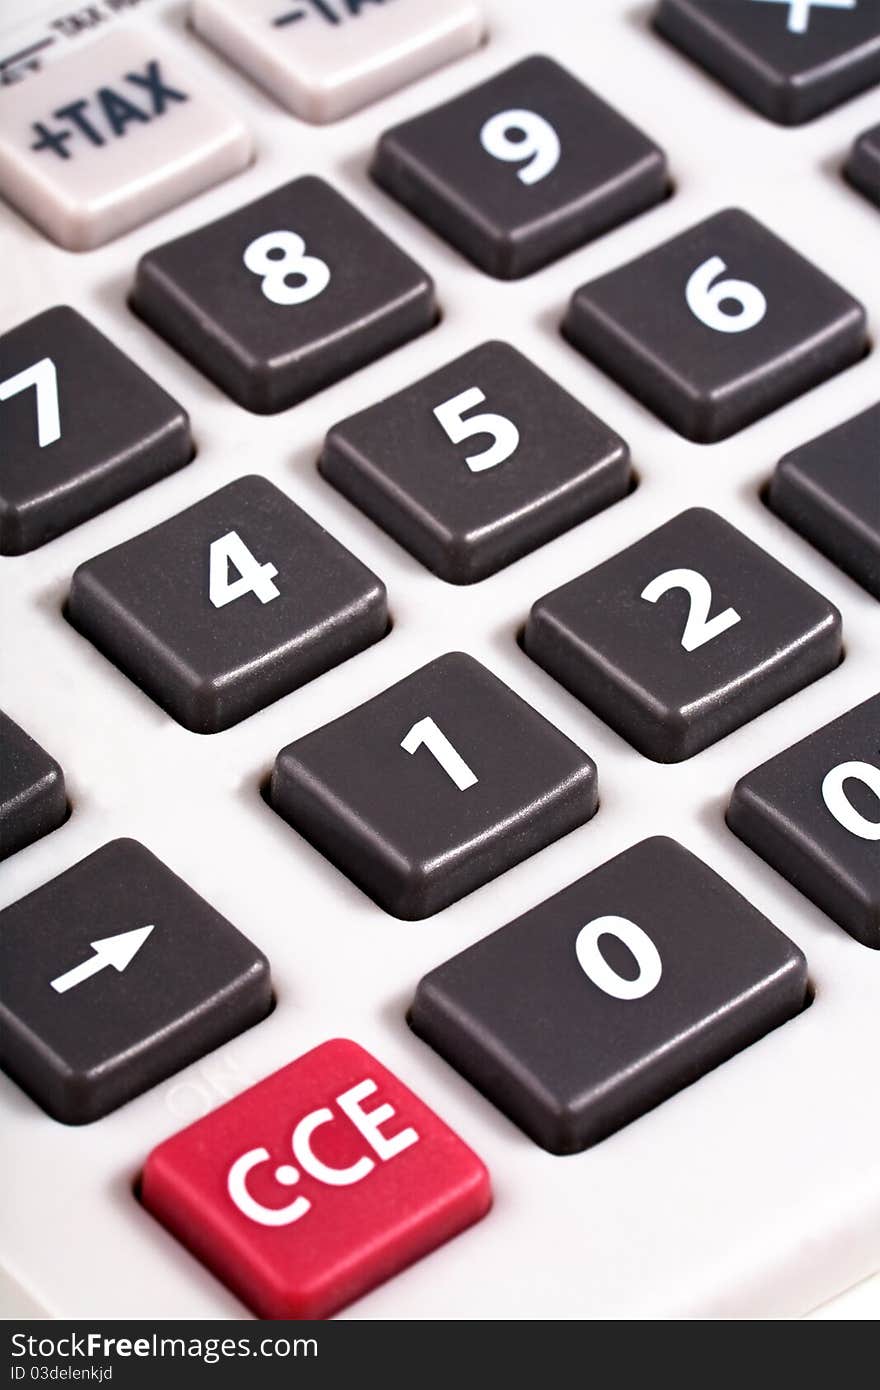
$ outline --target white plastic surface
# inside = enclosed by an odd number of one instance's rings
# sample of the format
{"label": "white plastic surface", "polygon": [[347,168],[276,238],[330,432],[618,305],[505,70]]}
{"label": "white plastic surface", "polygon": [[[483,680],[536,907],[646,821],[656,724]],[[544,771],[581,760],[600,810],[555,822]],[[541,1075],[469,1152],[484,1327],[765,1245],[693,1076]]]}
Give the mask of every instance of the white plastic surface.
{"label": "white plastic surface", "polygon": [[[725,800],[739,775],[873,693],[880,687],[880,606],[761,505],[759,490],[783,452],[873,403],[880,395],[877,355],[725,443],[708,448],[684,442],[565,344],[557,327],[572,289],[726,205],[742,205],[867,302],[874,334],[880,325],[879,212],[841,182],[839,168],[855,135],[880,120],[880,93],[868,94],[802,130],[778,129],[751,112],[649,31],[647,6],[615,0],[489,0],[489,42],[476,53],[338,124],[315,129],[293,119],[185,29],[183,5],[144,0],[137,15],[222,88],[257,138],[257,162],[244,173],[97,252],[79,256],[57,249],[13,212],[0,211],[0,255],[4,327],[58,302],[73,303],[190,409],[199,455],[188,468],[28,556],[2,561],[0,704],[63,763],[74,808],[69,823],[0,867],[0,907],[24,895],[117,834],[137,836],[265,950],[272,962],[279,1006],[268,1020],[100,1122],[74,1131],[52,1121],[12,1083],[1,1077],[0,1221],[10,1290],[54,1317],[242,1317],[247,1310],[138,1206],[131,1188],[146,1153],[158,1140],[325,1038],[347,1034],[374,1052],[479,1151],[493,1174],[497,1202],[488,1219],[345,1311],[345,1318],[658,1318],[798,1316],[880,1267],[880,955],[857,944],[741,844],[723,825]],[[564,1159],[543,1153],[406,1028],[405,1011],[422,973],[642,837],[661,831],[678,837],[743,893],[806,951],[817,996],[809,1011],[589,1152]],[[363,700],[441,652],[461,648],[477,656],[597,759],[602,803],[594,821],[425,924],[398,923],[381,912],[263,804],[258,792],[279,747]],[[266,473],[388,582],[394,629],[385,641],[226,733],[202,738],[179,727],[63,621],[61,607],[74,566],[250,470]],[[664,767],[645,760],[526,658],[515,637],[533,600],[692,504],[712,506],[834,601],[844,614],[846,659],[837,671],[688,762]],[[327,428],[491,336],[506,337],[630,440],[641,484],[632,496],[475,588],[454,589],[433,577],[320,479],[314,464]],[[233,404],[128,312],[125,299],[139,254],[306,171],[325,174],[435,275],[444,318],[436,330],[291,411],[258,419]],[[668,150],[677,191],[668,202],[527,280],[510,285],[483,276],[369,183],[366,165],[380,131],[536,50],[553,53]],[[29,6],[30,21],[9,37],[23,46],[42,31]]]}

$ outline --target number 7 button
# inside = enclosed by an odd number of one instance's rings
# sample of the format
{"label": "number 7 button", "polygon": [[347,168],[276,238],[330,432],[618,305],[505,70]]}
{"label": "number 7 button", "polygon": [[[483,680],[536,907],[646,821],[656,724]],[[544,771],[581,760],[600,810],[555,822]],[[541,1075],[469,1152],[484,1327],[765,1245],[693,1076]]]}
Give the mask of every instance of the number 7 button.
{"label": "number 7 button", "polygon": [[591,759],[475,660],[459,652],[439,658],[353,711],[289,745],[279,753],[270,789],[273,807],[387,911],[406,920],[424,919],[593,817],[597,806],[597,772]]}

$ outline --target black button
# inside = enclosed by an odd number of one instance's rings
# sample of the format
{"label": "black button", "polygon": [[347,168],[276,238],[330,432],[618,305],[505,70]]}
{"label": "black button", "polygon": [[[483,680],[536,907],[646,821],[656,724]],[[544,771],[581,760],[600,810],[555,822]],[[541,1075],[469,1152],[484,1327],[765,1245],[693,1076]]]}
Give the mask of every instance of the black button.
{"label": "black button", "polygon": [[670,839],[644,840],[430,973],[420,982],[409,1018],[412,1028],[545,1149],[558,1154],[581,1151],[626,1124],[798,1013],[807,1001],[806,961],[797,947],[701,861]]}
{"label": "black button", "polygon": [[724,439],[863,357],[868,347],[865,310],[855,299],[766,228],[742,211],[727,209],[633,261],[581,287],[573,297],[562,329],[567,339],[687,438],[706,443]]}
{"label": "black button", "polygon": [[484,578],[625,495],[631,476],[628,447],[612,430],[511,346],[490,341],[381,403],[345,420],[329,432],[319,467],[324,476],[441,578],[460,585]]}
{"label": "black button", "polygon": [[880,403],[786,455],[778,465],[769,489],[768,501],[771,508],[876,597],[880,599]]}
{"label": "black button", "polygon": [[643,753],[659,762],[676,762],[688,758],[832,669],[841,659],[841,618],[834,606],[715,513],[694,508],[679,515],[622,552],[539,600],[533,607],[524,635],[525,649],[532,658]]}
{"label": "black button", "polygon": [[735,788],[727,814],[728,824],[737,836],[862,944],[880,950],[880,693],[741,778]]}
{"label": "black button", "polygon": [[289,745],[277,755],[270,796],[275,809],[390,914],[410,921],[430,916],[591,818],[597,807],[597,772],[592,760],[485,668],[468,656],[456,652],[439,658],[351,712]]}
{"label": "black button", "polygon": [[859,137],[856,141],[845,168],[846,175],[850,182],[875,204],[880,206],[880,126],[876,126]]}
{"label": "black button", "polygon": [[60,765],[6,715],[0,710],[0,860],[5,858],[60,826],[68,816],[64,776]]}
{"label": "black button", "polygon": [[0,461],[0,553],[10,555],[27,552],[189,463],[193,453],[188,417],[181,407],[101,333],[72,308],[60,306],[45,311],[0,337],[0,432],[4,441]]}
{"label": "black button", "polygon": [[880,7],[872,0],[661,0],[653,18],[656,29],[757,110],[779,124],[794,125],[808,121],[880,81]]}
{"label": "black button", "polygon": [[437,320],[433,284],[429,277],[372,223],[322,179],[310,176],[298,179],[216,221],[148,253],[139,263],[131,301],[133,309],[235,400],[254,412],[271,413],[291,406],[431,328]]}
{"label": "black button", "polygon": [[263,1018],[272,1007],[269,965],[260,951],[138,842],[124,839],[111,842],[0,914],[0,1065],[55,1118],[73,1125],[95,1120]]}
{"label": "black button", "polygon": [[670,185],[664,154],[654,143],[561,66],[547,58],[534,55],[468,92],[387,132],[381,140],[370,172],[379,184],[489,274],[506,279],[526,275],[656,204],[666,196]]}
{"label": "black button", "polygon": [[80,566],[73,576],[68,605],[69,620],[180,723],[196,732],[211,733],[227,728],[382,638],[389,629],[384,584],[278,489],[263,478],[247,476],[223,488],[169,520]]}

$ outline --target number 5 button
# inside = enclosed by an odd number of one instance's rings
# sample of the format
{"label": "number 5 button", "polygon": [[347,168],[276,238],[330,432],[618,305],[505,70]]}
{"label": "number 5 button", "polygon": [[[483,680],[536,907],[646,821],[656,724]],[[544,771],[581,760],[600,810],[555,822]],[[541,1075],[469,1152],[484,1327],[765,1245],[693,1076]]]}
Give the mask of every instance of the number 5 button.
{"label": "number 5 button", "polygon": [[659,836],[638,844],[430,973],[419,985],[409,1020],[413,1028],[543,1147],[558,1154],[581,1151],[626,1124],[798,1013],[806,1004],[807,964],[797,947],[701,861],[673,841]]}
{"label": "number 5 button", "polygon": [[212,223],[146,254],[138,265],[132,299],[133,309],[242,406],[261,414],[283,410],[432,327],[437,317],[432,280],[349,202],[320,178],[303,177]]}
{"label": "number 5 button", "polygon": [[231,484],[155,528],[81,565],[74,573],[67,611],[72,623],[185,727],[204,734],[223,730],[383,637],[389,627],[384,584],[267,480],[249,476]]}
{"label": "number 5 button", "polygon": [[713,512],[695,508],[675,518],[624,551],[535,603],[523,639],[529,655],[647,756],[661,762],[678,762],[690,757],[835,667],[841,657],[841,615],[829,602]]}
{"label": "number 5 button", "polygon": [[727,816],[729,827],[750,847],[864,945],[880,950],[880,693],[743,777],[734,790]]}
{"label": "number 5 button", "polygon": [[350,713],[289,745],[277,755],[270,800],[277,811],[391,914],[409,921],[428,917],[591,818],[597,807],[597,776],[594,762],[473,658],[455,652],[434,661]]}
{"label": "number 5 button", "polygon": [[727,209],[641,257],[582,287],[574,294],[563,327],[565,337],[683,435],[703,444],[723,439],[859,360],[868,347],[865,310],[855,299],[766,228],[742,211]]}

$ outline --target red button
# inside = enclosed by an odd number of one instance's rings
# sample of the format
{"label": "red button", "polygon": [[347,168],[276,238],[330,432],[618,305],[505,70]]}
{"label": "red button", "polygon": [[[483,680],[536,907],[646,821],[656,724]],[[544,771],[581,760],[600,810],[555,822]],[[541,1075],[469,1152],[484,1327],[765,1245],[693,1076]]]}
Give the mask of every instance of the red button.
{"label": "red button", "polygon": [[489,1176],[483,1163],[432,1111],[368,1053],[352,1041],[327,1041],[157,1147],[148,1157],[142,1177],[142,1203],[261,1317],[308,1319],[326,1317],[482,1217],[491,1205]]}

